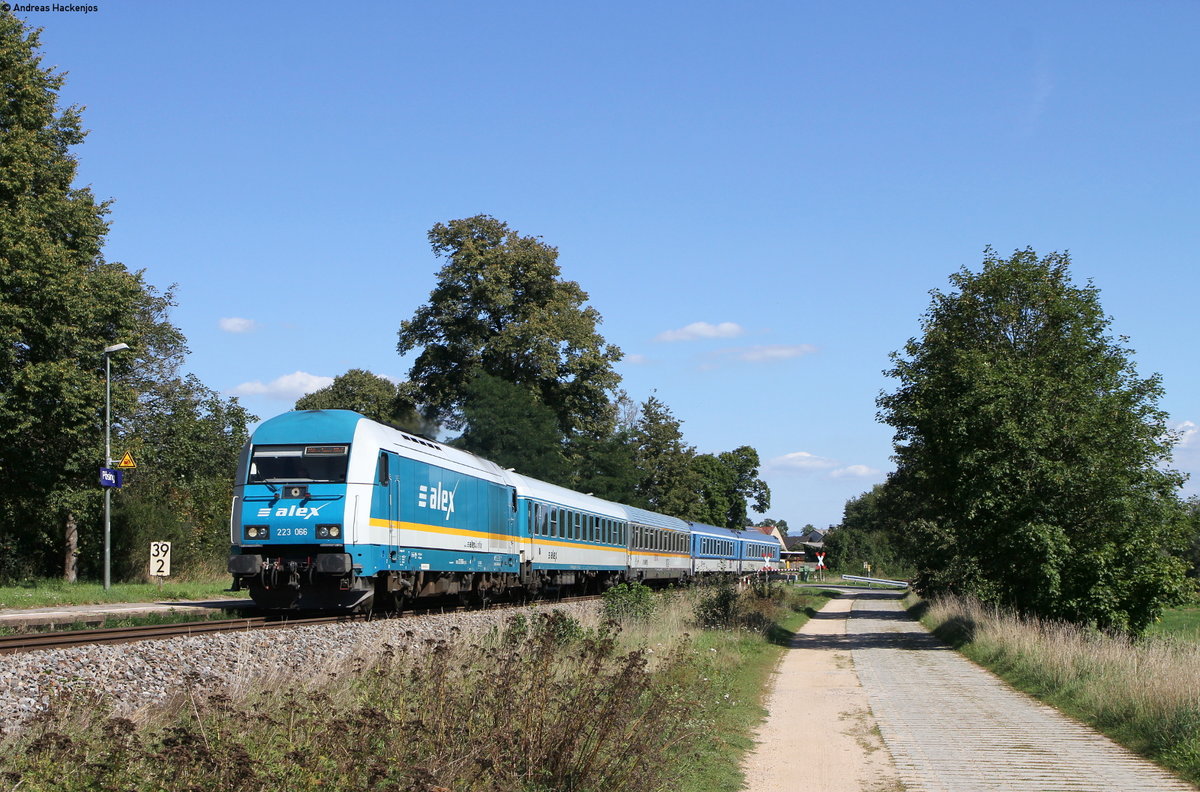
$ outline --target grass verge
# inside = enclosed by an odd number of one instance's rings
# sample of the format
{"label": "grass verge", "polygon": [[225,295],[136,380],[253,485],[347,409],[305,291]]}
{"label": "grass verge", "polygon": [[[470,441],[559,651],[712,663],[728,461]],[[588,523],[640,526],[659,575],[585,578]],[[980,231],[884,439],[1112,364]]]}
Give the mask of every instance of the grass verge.
{"label": "grass verge", "polygon": [[1148,632],[1150,636],[1165,637],[1174,637],[1182,640],[1200,643],[1200,604],[1192,604],[1170,609],[1164,612],[1160,620],[1151,626]]}
{"label": "grass verge", "polygon": [[910,610],[938,636],[1015,687],[1052,705],[1195,784],[1200,784],[1200,644],[1185,640],[1152,636],[1137,641],[1068,624],[1013,616],[968,600],[948,599],[925,602],[909,598]]}
{"label": "grass verge", "polygon": [[233,696],[184,690],[172,704],[131,719],[108,712],[99,698],[64,699],[18,735],[10,735],[0,749],[0,781],[13,788],[68,792],[96,789],[147,790],[359,790],[533,792],[627,789],[732,792],[742,785],[736,760],[750,747],[753,728],[761,718],[765,682],[784,650],[781,644],[824,601],[820,593],[778,591],[763,599],[747,591],[737,598],[733,620],[719,629],[696,630],[698,606],[714,592],[680,592],[662,598],[652,614],[622,622],[579,621],[549,607],[511,617],[504,628],[466,642],[429,641],[388,647],[334,668],[317,668],[305,679],[264,679]]}
{"label": "grass verge", "polygon": [[15,609],[94,604],[188,600],[208,600],[235,597],[239,595],[228,592],[231,579],[224,577],[198,581],[155,583],[113,583],[107,592],[101,583],[82,582],[68,583],[58,579],[42,579],[15,586],[0,587],[0,609]]}

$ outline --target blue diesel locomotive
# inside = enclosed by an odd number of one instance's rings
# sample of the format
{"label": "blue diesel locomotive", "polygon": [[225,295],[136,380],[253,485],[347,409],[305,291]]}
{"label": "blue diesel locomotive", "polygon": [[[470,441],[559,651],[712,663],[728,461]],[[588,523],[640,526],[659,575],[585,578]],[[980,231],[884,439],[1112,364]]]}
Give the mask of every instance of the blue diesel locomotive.
{"label": "blue diesel locomotive", "polygon": [[235,482],[228,567],[237,589],[246,589],[257,604],[268,609],[342,610],[395,609],[416,598],[453,594],[481,603],[502,594],[600,590],[623,581],[688,581],[701,576],[732,575],[778,567],[781,547],[773,537],[697,524],[590,496],[517,474],[480,457],[380,424],[348,410],[291,411],[259,425],[242,453]]}

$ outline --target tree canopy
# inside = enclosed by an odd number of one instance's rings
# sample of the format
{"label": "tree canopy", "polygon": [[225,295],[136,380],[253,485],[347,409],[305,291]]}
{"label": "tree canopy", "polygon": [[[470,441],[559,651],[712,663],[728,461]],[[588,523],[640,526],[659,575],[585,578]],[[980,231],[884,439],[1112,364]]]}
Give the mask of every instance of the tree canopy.
{"label": "tree canopy", "polygon": [[697,494],[700,488],[700,478],[693,464],[696,449],[684,441],[681,423],[661,400],[652,395],[642,405],[640,415],[634,427],[635,460],[641,473],[637,494],[654,510],[686,520],[699,519],[702,510]]}
{"label": "tree canopy", "polygon": [[[111,355],[114,450],[148,449],[152,459],[175,464],[176,482],[196,482],[210,472],[217,460],[229,461],[228,448],[240,445],[247,417],[233,401],[224,402],[195,382],[178,377],[178,364],[187,350],[182,334],[167,318],[174,296],[156,291],[137,273],[103,257],[109,203],[97,201],[88,187],[74,187],[77,163],[71,150],[85,139],[79,107],[58,108],[63,77],[40,64],[38,31],[30,31],[10,12],[0,12],[0,577],[46,574],[56,568],[73,577],[73,561],[64,562],[63,547],[72,548],[77,524],[80,550],[94,566],[98,550],[100,490],[96,471],[104,462],[105,347],[124,342],[130,349]],[[230,496],[212,490],[202,500],[225,512]],[[227,492],[233,473],[232,466],[220,477]],[[134,480],[146,481],[155,474],[143,467]]]}
{"label": "tree canopy", "polygon": [[1005,260],[988,249],[980,272],[963,269],[951,277],[952,292],[935,291],[922,323],[923,337],[909,341],[888,372],[900,385],[879,398],[880,419],[894,427],[897,469],[888,484],[911,539],[921,547],[918,587],[929,593],[958,592],[1046,616],[1139,632],[1184,590],[1179,507],[1175,493],[1183,478],[1166,466],[1173,441],[1157,402],[1163,392],[1159,376],[1138,377],[1124,339],[1113,340],[1095,288],[1071,283],[1068,255],[1020,250]]}
{"label": "tree canopy", "polygon": [[872,564],[872,574],[896,577],[911,575],[912,566],[906,554],[908,546],[904,541],[905,532],[894,516],[893,506],[889,501],[889,490],[887,484],[877,484],[872,489],[846,501],[841,524],[826,534],[824,542],[830,568],[846,573],[861,572],[864,563]]}
{"label": "tree canopy", "polygon": [[612,429],[615,414],[609,397],[620,381],[612,366],[622,355],[618,348],[605,342],[596,329],[602,320],[598,311],[586,305],[587,295],[576,282],[561,279],[556,249],[538,238],[519,235],[505,223],[485,214],[434,225],[428,235],[434,254],[446,259],[427,303],[401,324],[397,349],[402,354],[421,349],[409,373],[415,397],[432,418],[452,428],[464,427],[463,399],[469,384],[482,372],[528,389],[538,401],[553,411],[566,438],[582,432],[601,438]]}
{"label": "tree canopy", "polygon": [[692,464],[697,480],[698,494],[701,502],[696,518],[710,524],[740,531],[751,522],[747,519],[747,500],[751,498],[755,512],[763,513],[770,507],[770,491],[768,485],[758,477],[759,459],[757,451],[749,446],[742,446],[729,452],[723,452],[717,455],[705,454],[694,457]]}
{"label": "tree canopy", "polygon": [[485,373],[480,373],[467,387],[463,404],[465,428],[455,445],[522,474],[561,485],[567,484],[566,460],[563,455],[563,438],[554,412],[537,401],[527,389]]}
{"label": "tree canopy", "polygon": [[415,418],[415,407],[401,386],[384,377],[362,369],[352,369],[336,377],[330,385],[301,397],[295,404],[295,410],[343,409],[356,411],[372,420],[409,427]]}

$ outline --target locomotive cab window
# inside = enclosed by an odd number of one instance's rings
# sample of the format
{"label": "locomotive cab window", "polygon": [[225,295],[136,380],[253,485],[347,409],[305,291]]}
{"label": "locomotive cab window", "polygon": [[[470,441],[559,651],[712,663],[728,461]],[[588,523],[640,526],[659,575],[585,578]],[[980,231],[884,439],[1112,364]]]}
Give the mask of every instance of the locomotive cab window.
{"label": "locomotive cab window", "polygon": [[307,446],[302,445],[270,446],[254,446],[250,462],[248,483],[273,483],[312,482],[345,483],[349,457],[347,445]]}
{"label": "locomotive cab window", "polygon": [[380,485],[386,485],[390,482],[389,462],[387,452],[381,452],[379,456],[377,475],[377,479]]}

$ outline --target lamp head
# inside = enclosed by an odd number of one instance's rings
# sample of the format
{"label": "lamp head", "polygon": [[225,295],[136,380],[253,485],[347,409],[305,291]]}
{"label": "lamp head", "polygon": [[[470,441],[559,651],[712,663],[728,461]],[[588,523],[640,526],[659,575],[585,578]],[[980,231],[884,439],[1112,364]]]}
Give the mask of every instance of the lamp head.
{"label": "lamp head", "polygon": [[104,353],[107,354],[123,350],[129,349],[128,344],[124,343],[119,343],[114,345],[110,346],[104,348]]}

